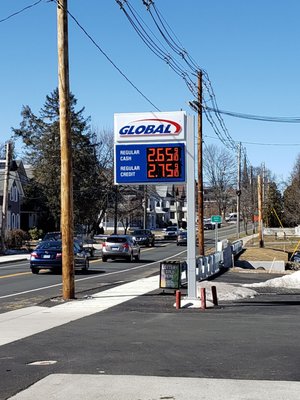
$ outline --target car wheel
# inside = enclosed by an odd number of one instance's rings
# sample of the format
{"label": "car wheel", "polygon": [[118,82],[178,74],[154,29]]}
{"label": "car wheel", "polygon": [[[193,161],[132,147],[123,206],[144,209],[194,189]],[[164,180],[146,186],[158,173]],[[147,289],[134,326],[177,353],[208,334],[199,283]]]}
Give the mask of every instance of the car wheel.
{"label": "car wheel", "polygon": [[35,268],[31,268],[32,273],[34,274],[38,274],[39,273],[39,269]]}
{"label": "car wheel", "polygon": [[92,257],[93,258],[95,253],[94,249],[90,249],[89,252],[90,253],[90,257]]}
{"label": "car wheel", "polygon": [[87,272],[89,268],[89,260],[87,259],[86,258],[85,263],[84,268],[83,266],[81,270],[85,272]]}
{"label": "car wheel", "polygon": [[107,257],[106,256],[102,256],[102,261],[105,262],[107,261]]}
{"label": "car wheel", "polygon": [[140,259],[140,250],[137,255],[133,258],[135,258],[135,261],[139,261]]}

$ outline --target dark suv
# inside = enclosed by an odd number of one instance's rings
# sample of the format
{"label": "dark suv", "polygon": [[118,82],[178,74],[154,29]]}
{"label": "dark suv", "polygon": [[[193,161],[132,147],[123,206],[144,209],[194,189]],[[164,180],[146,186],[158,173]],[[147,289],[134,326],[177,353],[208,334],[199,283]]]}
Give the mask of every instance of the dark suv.
{"label": "dark suv", "polygon": [[155,236],[150,229],[137,229],[132,232],[132,235],[137,243],[140,245],[146,245],[147,247],[151,246],[153,247],[155,243]]}

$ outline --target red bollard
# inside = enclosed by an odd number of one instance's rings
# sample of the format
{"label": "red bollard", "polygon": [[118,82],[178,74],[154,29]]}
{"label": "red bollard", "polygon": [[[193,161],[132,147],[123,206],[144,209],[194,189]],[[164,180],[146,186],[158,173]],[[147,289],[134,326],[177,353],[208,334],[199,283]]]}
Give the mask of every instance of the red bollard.
{"label": "red bollard", "polygon": [[217,291],[216,286],[212,286],[211,288],[212,292],[212,296],[213,304],[216,306],[218,306]]}
{"label": "red bollard", "polygon": [[176,292],[176,309],[180,309],[181,307],[181,292],[182,291],[178,290]]}
{"label": "red bollard", "polygon": [[205,288],[201,288],[201,304],[200,308],[203,310],[207,309],[206,308],[206,290]]}

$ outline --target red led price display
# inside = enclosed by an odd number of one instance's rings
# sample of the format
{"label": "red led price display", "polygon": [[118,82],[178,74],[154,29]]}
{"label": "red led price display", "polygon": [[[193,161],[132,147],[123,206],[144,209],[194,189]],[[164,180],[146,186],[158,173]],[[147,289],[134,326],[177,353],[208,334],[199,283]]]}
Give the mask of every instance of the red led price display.
{"label": "red led price display", "polygon": [[168,178],[177,178],[181,177],[181,157],[182,147],[176,146],[166,146],[162,147],[147,147],[147,179]]}

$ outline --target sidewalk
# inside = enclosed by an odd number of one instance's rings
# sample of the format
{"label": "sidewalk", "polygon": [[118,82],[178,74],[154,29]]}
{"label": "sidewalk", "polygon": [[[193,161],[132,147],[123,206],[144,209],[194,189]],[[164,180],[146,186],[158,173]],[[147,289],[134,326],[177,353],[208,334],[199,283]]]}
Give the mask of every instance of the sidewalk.
{"label": "sidewalk", "polygon": [[23,254],[17,253],[19,254],[12,254],[0,255],[0,264],[4,263],[17,261],[28,260],[30,255],[30,253],[21,253]]}

